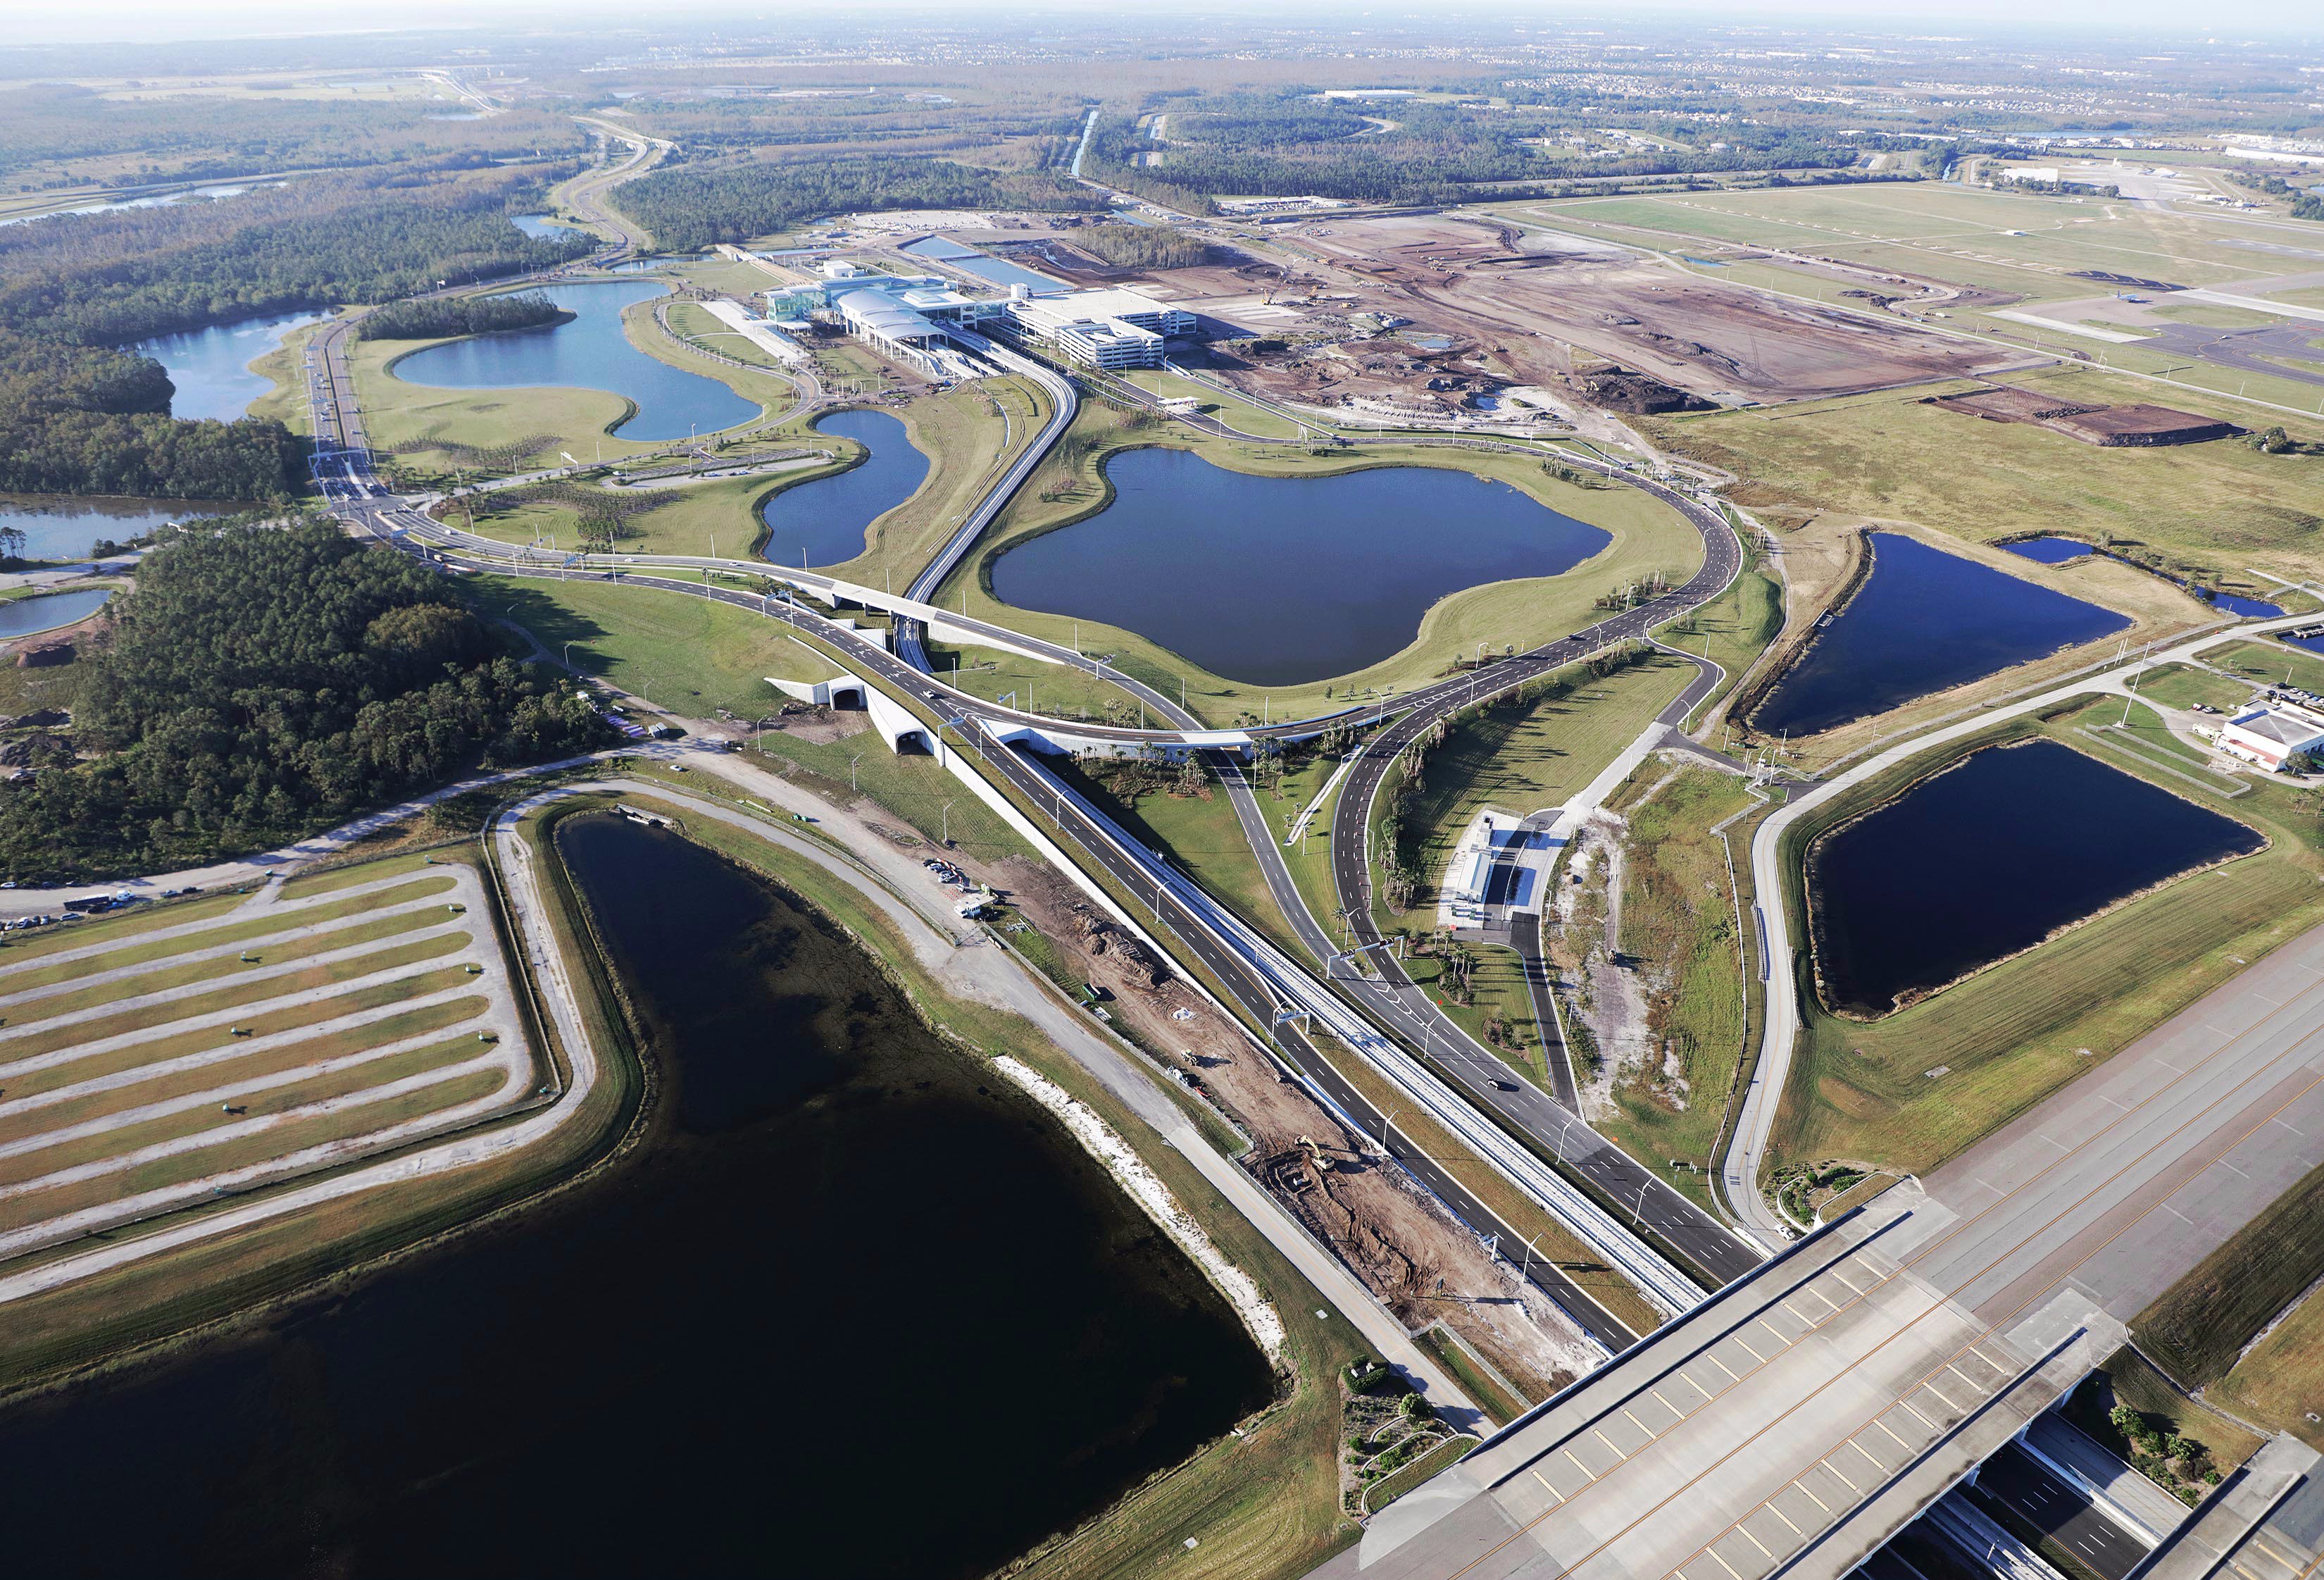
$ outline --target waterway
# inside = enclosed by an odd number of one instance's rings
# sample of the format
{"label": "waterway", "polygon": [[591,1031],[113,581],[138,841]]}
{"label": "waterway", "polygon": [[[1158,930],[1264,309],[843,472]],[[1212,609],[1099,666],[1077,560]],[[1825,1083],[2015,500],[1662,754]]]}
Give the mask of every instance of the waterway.
{"label": "waterway", "polygon": [[232,421],[245,416],[251,403],[274,388],[272,381],[252,371],[249,364],[278,348],[290,330],[324,317],[320,312],[305,311],[261,317],[154,337],[125,348],[161,362],[176,389],[170,411],[178,419]]}
{"label": "waterway", "polygon": [[573,228],[555,222],[544,215],[519,215],[510,217],[512,222],[522,234],[530,238],[541,239],[574,235]]}
{"label": "waterway", "polygon": [[393,364],[393,376],[410,383],[435,388],[483,389],[550,387],[596,389],[628,398],[638,411],[613,430],[622,439],[661,441],[712,433],[752,420],[761,409],[719,381],[658,360],[632,345],[622,324],[623,308],[665,295],[668,287],[653,282],[597,282],[541,287],[536,292],[576,316],[558,325],[460,338],[416,351]]}
{"label": "waterway", "polygon": [[2262,837],[2248,826],[2147,783],[2060,743],[2046,740],[1977,753],[1815,845],[1808,860],[1813,943],[1827,1003],[1859,1015],[1885,1013],[1903,996],[1921,994],[2038,943],[2054,930],[2184,871],[2261,847]]}
{"label": "waterway", "polygon": [[226,502],[31,494],[0,494],[0,528],[14,527],[25,532],[24,558],[66,562],[88,558],[99,540],[124,542],[145,534],[161,526],[240,510],[245,507]]}
{"label": "waterway", "polygon": [[1227,471],[1186,450],[1148,448],[1115,454],[1105,464],[1117,496],[1100,514],[1011,547],[991,562],[991,582],[998,597],[1016,606],[1111,624],[1143,635],[1215,673],[1253,685],[1296,685],[1360,671],[1410,644],[1430,606],[1451,594],[1490,581],[1562,575],[1607,546],[1609,533],[1549,509],[1514,486],[1455,470],[1414,467],[1373,468],[1336,476],[1274,478]]}
{"label": "waterway", "polygon": [[96,612],[111,596],[110,589],[98,588],[17,598],[0,603],[0,640],[13,639],[70,624]]}
{"label": "waterway", "polygon": [[791,566],[824,566],[852,560],[867,551],[869,528],[879,517],[906,502],[918,491],[930,471],[930,458],[910,442],[906,424],[889,412],[859,408],[831,413],[814,423],[816,431],[857,440],[870,451],[864,461],[847,471],[787,487],[769,497],[760,513],[768,532],[761,551],[769,561]]}
{"label": "waterway", "polygon": [[270,1318],[262,1327],[0,1414],[11,1508],[10,1568],[20,1575],[798,1575],[936,1580],[983,1574],[1216,1437],[1271,1396],[1268,1365],[1217,1293],[1042,1110],[928,1031],[869,956],[826,920],[755,875],[678,836],[595,814],[567,822],[557,845],[592,910],[665,1086],[641,1146],[591,1184]]}
{"label": "waterway", "polygon": [[1022,283],[1036,296],[1061,294],[1073,289],[1065,282],[993,257],[982,252],[944,236],[935,236],[905,244],[899,251],[936,261],[1002,288]]}
{"label": "waterway", "polygon": [[[2052,535],[2002,543],[2000,547],[2014,554],[2052,567],[2105,552],[2077,541]],[[2276,604],[2193,586],[2177,577],[2164,577],[2225,613],[2248,618],[2266,618],[2282,614],[2285,611]],[[2115,555],[2107,557],[2152,574],[2159,574],[2149,568]]]}
{"label": "waterway", "polygon": [[1872,533],[1872,571],[1842,611],[1834,616],[1755,712],[1752,723],[1766,733],[1813,734],[2129,627],[2127,617],[1896,533]]}

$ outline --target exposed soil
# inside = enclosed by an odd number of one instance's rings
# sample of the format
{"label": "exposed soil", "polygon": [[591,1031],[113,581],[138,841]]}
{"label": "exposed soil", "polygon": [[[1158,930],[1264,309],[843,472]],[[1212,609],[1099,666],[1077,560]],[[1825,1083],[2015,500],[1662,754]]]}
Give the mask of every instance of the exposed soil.
{"label": "exposed soil", "polygon": [[1003,891],[1049,941],[1069,977],[1098,986],[1112,1022],[1176,1068],[1247,1132],[1254,1143],[1241,1162],[1413,1331],[1443,1318],[1533,1400],[1544,1399],[1595,1363],[1591,1349],[1551,1303],[1530,1288],[1520,1295],[1515,1276],[1401,1169],[1382,1164],[1375,1149],[1346,1132],[1297,1085],[1288,1082],[1231,1020],[1049,868],[1014,857],[982,868],[961,863]]}

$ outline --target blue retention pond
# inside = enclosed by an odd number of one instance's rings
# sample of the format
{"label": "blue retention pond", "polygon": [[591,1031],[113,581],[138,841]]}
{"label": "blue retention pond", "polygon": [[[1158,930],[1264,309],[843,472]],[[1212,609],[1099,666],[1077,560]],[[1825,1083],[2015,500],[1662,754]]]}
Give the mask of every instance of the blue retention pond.
{"label": "blue retention pond", "polygon": [[817,431],[853,439],[870,450],[866,459],[844,472],[790,485],[769,496],[759,513],[767,529],[761,555],[770,562],[804,568],[844,563],[867,552],[870,528],[877,519],[913,497],[931,470],[929,457],[910,442],[906,424],[889,412],[859,409],[831,413],[813,424]]}

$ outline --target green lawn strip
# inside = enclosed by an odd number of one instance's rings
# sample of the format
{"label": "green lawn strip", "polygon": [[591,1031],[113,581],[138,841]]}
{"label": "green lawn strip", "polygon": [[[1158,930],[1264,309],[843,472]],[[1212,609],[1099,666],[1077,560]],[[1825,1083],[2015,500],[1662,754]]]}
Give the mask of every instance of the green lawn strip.
{"label": "green lawn strip", "polygon": [[[1181,796],[1161,787],[1130,799],[1114,788],[1122,782],[1103,762],[1084,766],[1065,757],[1049,762],[1048,770],[1093,802],[1137,843],[1166,853],[1205,890],[1284,941],[1288,937],[1226,788],[1205,771],[1200,795]],[[1176,783],[1180,771],[1165,766],[1157,770],[1165,787]]]}
{"label": "green lawn strip", "polygon": [[[94,983],[78,989],[11,1006],[6,1021],[13,1026],[38,1024],[63,1015],[163,991],[233,976],[438,927],[455,919],[448,910],[431,908],[412,912],[359,920],[313,937],[289,938],[241,952],[253,957],[247,961],[234,954],[139,973],[123,979]],[[170,1005],[150,1007],[146,1012],[173,1018]]]}
{"label": "green lawn strip", "polygon": [[[447,876],[432,881],[399,885],[379,892],[290,911],[269,908],[255,912],[249,919],[217,929],[109,950],[103,954],[32,969],[13,965],[4,982],[7,991],[14,992],[75,980],[96,974],[214,947],[269,938],[290,929],[335,921],[451,890],[455,881]],[[116,984],[119,995],[145,991],[142,977]],[[317,941],[328,947],[330,937],[352,942],[342,931]],[[438,913],[429,911],[416,914],[431,919]]]}
{"label": "green lawn strip", "polygon": [[[122,1156],[142,1148],[205,1133],[239,1122],[243,1116],[226,1113],[227,1106],[247,1108],[249,1116],[263,1116],[383,1086],[402,1077],[472,1060],[485,1049],[472,1034],[266,1090],[195,1107],[0,1159],[0,1185],[15,1184],[95,1160]],[[257,1071],[229,1070],[203,1072],[209,1079],[192,1081],[192,1090],[216,1089],[217,1086]],[[347,1110],[343,1123],[353,1127],[347,1133],[366,1133],[375,1128],[360,1109]],[[165,1094],[138,1089],[139,1099],[155,1101]]]}
{"label": "green lawn strip", "polygon": [[[2311,1295],[2302,1299],[2273,1329],[2206,1391],[2206,1397],[2246,1419],[2290,1432],[2313,1447],[2324,1443],[2324,1427],[2310,1417],[2324,1414],[2324,1304]],[[2253,1271],[2270,1293],[2280,1291],[2284,1279],[2273,1259],[2324,1275],[2324,1260],[2317,1252],[2315,1223],[2318,1206],[2312,1176],[2292,1193],[2308,1209],[2309,1222],[2279,1223],[2286,1238],[2264,1247],[2263,1265]],[[2208,1443],[2216,1441],[2210,1429],[2199,1435]],[[2241,1311],[2221,1317],[2240,1317]]]}
{"label": "green lawn strip", "polygon": [[1412,1147],[1443,1169],[1512,1233],[1532,1243],[1538,1257],[1555,1262],[1567,1279],[1582,1289],[1634,1333],[1643,1335],[1662,1324],[1662,1314],[1600,1257],[1598,1252],[1510,1182],[1488,1161],[1421,1113],[1364,1059],[1327,1039],[1316,1039],[1335,1068],[1379,1113],[1394,1113],[1400,1153]]}
{"label": "green lawn strip", "polygon": [[488,1095],[503,1086],[504,1073],[497,1068],[478,1071],[348,1109],[294,1120],[259,1133],[169,1155],[130,1169],[0,1199],[0,1229],[12,1229],[138,1195],[256,1165],[327,1142],[364,1136]]}
{"label": "green lawn strip", "polygon": [[551,582],[481,576],[463,583],[463,591],[480,614],[521,624],[558,663],[569,651],[573,669],[688,716],[709,716],[721,707],[749,718],[771,713],[783,698],[765,682],[768,676],[812,681],[829,678],[837,669],[818,653],[792,640],[786,624],[723,602],[661,589],[606,582]]}
{"label": "green lawn strip", "polygon": [[1299,437],[1299,426],[1274,413],[1226,393],[1219,387],[1164,372],[1149,370],[1131,370],[1120,374],[1125,381],[1152,394],[1167,398],[1192,398],[1197,402],[1195,410],[1240,433],[1260,439],[1290,439]]}
{"label": "green lawn strip", "polygon": [[667,298],[634,302],[622,310],[625,337],[639,350],[659,361],[724,383],[738,395],[759,405],[759,416],[733,424],[729,430],[753,427],[769,417],[788,410],[798,399],[799,387],[784,375],[753,367],[737,367],[704,354],[703,349],[669,333],[657,319],[656,310]]}
{"label": "green lawn strip", "polygon": [[[1739,778],[1690,766],[1665,783],[1665,765],[1649,762],[1629,783],[1634,793],[1661,784],[1639,805],[1637,793],[1618,799],[1614,807],[1628,818],[1619,947],[1647,975],[1648,1026],[1655,1046],[1677,1062],[1675,1081],[1658,1062],[1615,1086],[1616,1114],[1598,1119],[1596,1128],[1700,1205],[1709,1205],[1708,1175],[1746,1046],[1746,986],[1725,853],[1711,827],[1756,804]],[[1748,849],[1748,829],[1740,828],[1732,836],[1738,855]],[[1674,1170],[1673,1159],[1696,1167]]]}
{"label": "green lawn strip", "polygon": [[1465,1346],[1455,1340],[1443,1325],[1433,1325],[1415,1335],[1415,1343],[1441,1364],[1457,1383],[1497,1425],[1505,1425],[1525,1412],[1531,1402],[1517,1395],[1477,1364]]}
{"label": "green lawn strip", "polygon": [[2069,1396],[2061,1413],[2092,1438],[2170,1491],[2177,1481],[2181,1500],[2190,1501],[2211,1484],[2200,1475],[2188,1486],[2169,1466],[2144,1455],[2111,1418],[2114,1409],[2124,1405],[2138,1412],[2161,1437],[2179,1436],[2201,1444],[2207,1452],[2204,1458],[2222,1474],[2241,1465],[2265,1439],[2208,1405],[2182,1392],[2132,1345],[2124,1345]]}
{"label": "green lawn strip", "polygon": [[101,1040],[125,1032],[148,1030],[159,1021],[186,1020],[218,1011],[288,997],[309,990],[331,986],[402,966],[455,954],[467,947],[471,939],[466,933],[455,932],[399,944],[364,955],[263,978],[251,978],[161,1006],[147,1006],[66,1025],[47,1026],[0,1045],[10,1060]]}
{"label": "green lawn strip", "polygon": [[2324,692],[2324,659],[2279,642],[2241,640],[2203,651],[2199,656],[2210,664],[2250,677],[2255,687],[2288,684],[2313,692]]}
{"label": "green lawn strip", "polygon": [[234,910],[243,900],[239,893],[228,892],[140,906],[132,910],[32,933],[15,934],[0,940],[0,970],[10,982],[27,963],[65,950],[74,950],[223,915]]}
{"label": "green lawn strip", "polygon": [[1025,843],[964,784],[928,754],[898,755],[875,732],[867,731],[835,743],[809,743],[780,730],[753,736],[751,751],[769,766],[844,807],[863,797],[876,802],[933,847],[945,833],[963,851],[982,861],[1030,853]]}
{"label": "green lawn strip", "polygon": [[[925,1014],[978,1053],[1011,1053],[1089,1105],[1136,1150],[1231,1259],[1271,1297],[1287,1328],[1286,1396],[1236,1437],[1222,1437],[1036,1557],[1024,1572],[1062,1579],[1140,1572],[1168,1554],[1174,1573],[1220,1576],[1291,1576],[1303,1574],[1354,1533],[1338,1510],[1335,1457],[1340,1416],[1335,1374],[1362,1351],[1360,1335],[1321,1297],[1190,1165],[1042,1036],[1011,1015],[943,994],[925,975],[890,921],[848,883],[742,831],[695,818],[687,822],[689,836],[769,873],[857,934]],[[1200,1545],[1189,1552],[1182,1544],[1192,1534]]]}
{"label": "green lawn strip", "polygon": [[1139,703],[1118,685],[1075,668],[1047,662],[990,647],[948,644],[931,640],[924,642],[933,670],[954,688],[993,701],[1013,693],[1017,707],[1054,716],[1103,721],[1125,712],[1134,725]]}
{"label": "green lawn strip", "polygon": [[706,306],[691,301],[674,301],[665,311],[669,328],[703,351],[743,362],[759,370],[779,374],[783,365],[724,320],[713,316]]}
{"label": "green lawn strip", "polygon": [[1364,1508],[1374,1513],[1466,1456],[1470,1451],[1479,1446],[1475,1439],[1455,1438],[1438,1445],[1373,1483],[1364,1493]]}
{"label": "green lawn strip", "polygon": [[[1526,1078],[1547,1088],[1551,1079],[1545,1061],[1546,1045],[1535,1017],[1521,957],[1511,948],[1472,944],[1465,946],[1472,963],[1470,974],[1471,1003],[1463,1005],[1450,998],[1443,979],[1443,958],[1440,954],[1408,955],[1405,962],[1407,974],[1469,1035]],[[1493,1021],[1502,1027],[1498,1040],[1488,1036]]]}
{"label": "green lawn strip", "polygon": [[448,862],[466,865],[457,853],[430,855],[416,853],[315,871],[301,872],[281,882],[281,900],[303,900],[402,873],[426,873],[431,865],[441,866]]}
{"label": "green lawn strip", "polygon": [[[2310,566],[2310,547],[2318,522],[2312,478],[2300,457],[2264,455],[2236,440],[2163,448],[2092,447],[2034,425],[1987,423],[1921,402],[1924,390],[1872,399],[1688,418],[1642,420],[1660,440],[1680,453],[1726,467],[1745,479],[1732,495],[1746,507],[1790,502],[1855,515],[1912,521],[1973,542],[1989,542],[2034,531],[2148,548],[2241,584],[2247,566],[2301,579]],[[2085,367],[2012,374],[2009,383],[2088,404],[2160,403],[2253,423],[2252,409]],[[2324,422],[2285,415],[2282,425],[2298,439],[2324,439]]]}
{"label": "green lawn strip", "polygon": [[[328,1034],[181,1071],[155,1074],[134,1084],[94,1092],[34,1109],[0,1108],[0,1143],[51,1132],[106,1114],[236,1081],[302,1067],[460,1023],[484,1012],[486,1000],[474,996],[417,1008]],[[107,1075],[162,1064],[180,1057],[246,1043],[224,1029],[208,1029],[188,1036],[118,1050],[104,1058],[53,1067],[7,1078],[7,1089],[20,1099]],[[436,981],[436,990],[466,979],[464,974]],[[416,988],[425,978],[412,980],[403,997],[423,996]]]}
{"label": "green lawn strip", "polygon": [[2254,696],[2254,685],[2229,679],[2210,670],[2188,665],[2168,664],[2143,673],[2138,679],[2138,695],[2156,702],[2184,709],[2200,703],[2227,712],[2238,711]]}
{"label": "green lawn strip", "polygon": [[[2139,1314],[2130,1330],[2140,1348],[2181,1387],[2191,1390],[2214,1382],[2236,1365],[2239,1351],[2287,1305],[2324,1274],[2324,1166],[2310,1172]],[[2280,1351],[2245,1371],[2246,1386],[2274,1371],[2312,1386],[2319,1363],[2305,1355],[2284,1366]],[[2318,1325],[2312,1313],[2301,1327],[2311,1335]],[[2281,1328],[2268,1340],[2272,1345],[2286,1330]]]}
{"label": "green lawn strip", "polygon": [[1351,676],[1279,688],[1247,684],[1213,674],[1139,634],[1090,621],[1078,622],[1082,651],[1110,653],[1117,669],[1171,696],[1185,690],[1190,710],[1211,724],[1226,725],[1241,714],[1286,717],[1329,711],[1347,684],[1409,689],[1441,675],[1457,656],[1475,654],[1480,642],[1526,649],[1563,635],[1600,617],[1594,601],[1609,591],[1657,572],[1682,581],[1702,563],[1701,538],[1684,518],[1635,489],[1565,483],[1544,471],[1547,456],[1381,446],[1321,456],[1294,447],[1252,445],[1201,435],[1087,403],[1057,453],[1019,494],[976,551],[948,579],[935,601],[975,616],[1062,644],[1075,640],[1073,618],[1002,605],[991,593],[991,566],[999,554],[1025,539],[1090,516],[1110,503],[1112,489],[1100,470],[1102,457],[1118,449],[1154,445],[1194,449],[1216,465],[1265,477],[1335,475],[1389,466],[1441,466],[1511,484],[1551,508],[1612,532],[1608,548],[1562,576],[1492,583],[1450,595],[1426,612],[1416,640],[1394,655]]}
{"label": "green lawn strip", "polygon": [[[2236,974],[2271,948],[2324,919],[2318,824],[2291,788],[2266,785],[2219,809],[2270,836],[2271,848],[2218,868],[2174,881],[1898,1012],[1865,1023],[1823,1012],[1800,954],[1803,1033],[1775,1127],[1775,1151],[1791,1163],[1845,1158],[1924,1174]],[[2101,698],[2038,721],[2018,720],[1891,772],[1803,817],[1785,836],[1787,892],[1794,938],[1804,938],[1799,899],[1799,857],[1813,836],[1982,744],[2044,735],[2081,750],[2091,744],[2075,727],[2119,716],[2120,702]],[[2192,788],[2126,754],[2099,759],[2173,792]]]}
{"label": "green lawn strip", "polygon": [[1457,843],[1479,812],[1490,806],[1520,818],[1555,808],[1582,790],[1627,747],[1694,675],[1693,667],[1668,655],[1652,652],[1641,661],[1602,679],[1574,665],[1546,678],[1552,689],[1572,688],[1528,704],[1518,692],[1468,713],[1441,744],[1425,753],[1421,789],[1412,796],[1403,820],[1400,856],[1417,877],[1415,906],[1390,924],[1421,931],[1434,930],[1437,896]]}

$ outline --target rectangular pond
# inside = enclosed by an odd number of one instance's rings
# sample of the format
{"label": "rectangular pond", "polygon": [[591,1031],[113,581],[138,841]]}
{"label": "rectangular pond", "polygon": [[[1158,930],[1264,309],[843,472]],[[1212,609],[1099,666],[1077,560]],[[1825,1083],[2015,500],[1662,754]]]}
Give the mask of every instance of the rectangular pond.
{"label": "rectangular pond", "polygon": [[1865,582],[1795,659],[1751,715],[1751,725],[1765,733],[1814,734],[2130,627],[2128,617],[1896,533],[1868,533],[1872,564]]}
{"label": "rectangular pond", "polygon": [[2034,947],[2053,932],[2180,873],[2262,847],[2257,831],[2052,740],[2039,741],[1979,751],[1914,786],[1900,797],[1817,839],[1806,856],[1812,938],[1820,984],[1828,1007],[1857,1017],[1886,1014],[1990,964]]}
{"label": "rectangular pond", "polygon": [[975,276],[1001,288],[1023,284],[1036,296],[1061,294],[1072,288],[1062,282],[992,257],[978,250],[944,236],[930,236],[905,244],[899,250]]}

